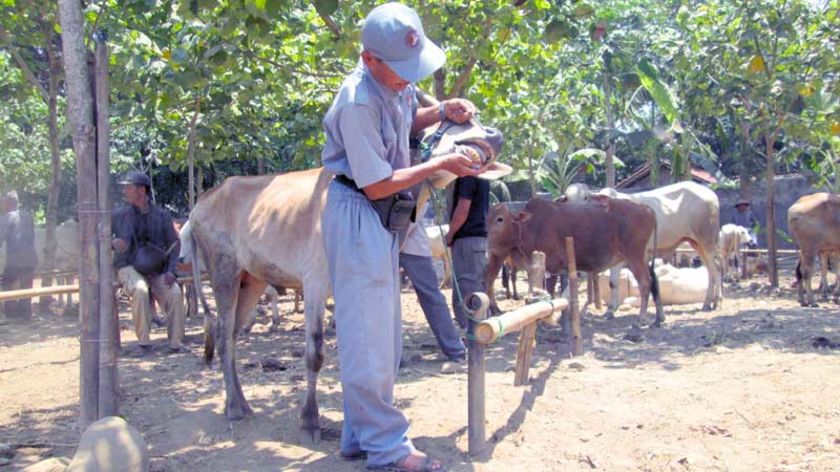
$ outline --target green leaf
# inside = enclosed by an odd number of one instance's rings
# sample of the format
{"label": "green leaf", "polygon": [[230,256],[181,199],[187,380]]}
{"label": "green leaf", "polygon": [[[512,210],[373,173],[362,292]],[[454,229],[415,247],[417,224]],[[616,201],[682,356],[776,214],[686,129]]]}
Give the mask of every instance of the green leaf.
{"label": "green leaf", "polygon": [[650,64],[648,60],[643,58],[637,65],[636,70],[643,87],[646,89],[671,124],[676,126],[678,125],[679,113],[676,98],[669,87],[660,79],[658,71]]}

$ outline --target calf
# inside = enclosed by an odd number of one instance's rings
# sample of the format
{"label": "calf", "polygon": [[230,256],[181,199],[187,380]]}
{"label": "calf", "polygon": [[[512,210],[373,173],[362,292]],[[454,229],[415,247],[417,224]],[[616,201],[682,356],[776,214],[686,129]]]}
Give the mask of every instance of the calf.
{"label": "calf", "polygon": [[576,269],[583,272],[600,271],[624,261],[638,281],[641,295],[640,316],[646,317],[648,298],[652,292],[656,308],[655,325],[659,326],[664,319],[652,264],[648,271],[645,264],[646,248],[655,231],[656,218],[654,212],[644,205],[624,200],[602,199],[596,202],[577,203],[565,202],[553,202],[537,198],[529,201],[523,211],[512,213],[506,204],[498,204],[491,209],[488,216],[488,241],[489,255],[485,281],[491,303],[495,304],[493,283],[504,260],[511,256],[517,265],[524,266],[534,250],[546,253],[546,271],[555,274],[567,269],[565,237],[574,237]]}
{"label": "calf", "polygon": [[724,224],[719,233],[720,249],[720,255],[722,263],[721,278],[724,279],[730,263],[730,258],[734,258],[734,265],[736,269],[735,276],[736,280],[747,277],[747,267],[741,255],[741,246],[752,241],[752,237],[748,229],[738,225],[732,224]]}

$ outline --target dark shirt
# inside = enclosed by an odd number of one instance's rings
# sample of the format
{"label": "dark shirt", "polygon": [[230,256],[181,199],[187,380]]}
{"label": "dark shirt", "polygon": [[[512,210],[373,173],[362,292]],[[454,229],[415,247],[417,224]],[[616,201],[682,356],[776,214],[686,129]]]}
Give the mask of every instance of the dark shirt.
{"label": "dark shirt", "polygon": [[458,178],[455,183],[454,197],[450,219],[451,219],[458,202],[462,198],[470,199],[471,203],[468,215],[466,220],[453,237],[453,240],[466,237],[487,237],[486,224],[486,217],[489,210],[489,195],[490,183],[486,180],[471,176]]}
{"label": "dark shirt", "polygon": [[29,213],[14,210],[4,214],[0,214],[0,246],[6,245],[6,267],[34,268],[38,265],[38,260],[35,245],[34,223],[33,218]]}
{"label": "dark shirt", "polygon": [[[166,251],[175,243],[179,242],[171,218],[167,211],[159,207],[151,206],[148,213],[144,214],[136,207],[131,204],[112,211],[112,232],[115,237],[125,240],[128,244],[128,248],[125,253],[114,252],[114,267],[118,269],[128,265],[132,265],[138,248],[149,242]],[[178,257],[179,250],[176,244],[169,253],[169,257],[164,272],[174,272]]]}
{"label": "dark shirt", "polygon": [[752,233],[754,228],[758,223],[757,219],[750,209],[745,210],[747,211],[742,212],[736,210],[736,211],[732,218],[732,224],[739,225],[748,229]]}

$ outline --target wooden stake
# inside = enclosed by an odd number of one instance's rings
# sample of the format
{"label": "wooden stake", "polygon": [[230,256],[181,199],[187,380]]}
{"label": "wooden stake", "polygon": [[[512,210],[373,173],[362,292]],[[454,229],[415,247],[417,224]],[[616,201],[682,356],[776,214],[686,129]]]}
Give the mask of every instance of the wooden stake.
{"label": "wooden stake", "polygon": [[118,415],[117,341],[119,327],[115,315],[115,303],[113,285],[113,270],[111,246],[111,227],[109,190],[110,170],[109,84],[108,75],[109,56],[105,33],[100,30],[93,35],[96,43],[95,56],[95,90],[97,141],[97,179],[99,258],[99,320],[101,341],[99,347],[99,391],[98,418]]}
{"label": "wooden stake", "polygon": [[484,320],[489,303],[488,297],[482,293],[473,293],[467,300],[467,306],[473,314],[468,323],[468,347],[469,351],[468,362],[468,452],[472,457],[481,454],[485,447],[486,438],[485,431],[485,345],[474,338],[474,331],[476,324],[473,320]]}
{"label": "wooden stake", "polygon": [[[536,330],[536,319],[525,326],[522,330],[517,351],[514,385],[519,387],[528,383],[529,371],[535,342]],[[545,263],[546,257],[544,253],[539,251],[534,251],[532,254],[531,264],[529,270],[529,291],[532,296],[540,292],[544,293],[545,281]]]}

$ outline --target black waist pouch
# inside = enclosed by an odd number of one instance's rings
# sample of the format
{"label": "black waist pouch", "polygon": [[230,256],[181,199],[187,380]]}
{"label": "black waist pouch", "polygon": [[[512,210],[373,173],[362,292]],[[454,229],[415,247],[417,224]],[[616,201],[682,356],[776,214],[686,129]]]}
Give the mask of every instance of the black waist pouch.
{"label": "black waist pouch", "polygon": [[370,200],[378,215],[383,226],[390,231],[395,232],[404,232],[415,218],[415,211],[416,205],[415,201],[411,195],[407,193],[399,193],[377,200]]}
{"label": "black waist pouch", "polygon": [[[411,223],[415,220],[416,216],[415,211],[416,203],[411,194],[406,192],[399,193],[377,200],[370,200],[379,217],[384,228],[396,233],[405,233]],[[344,185],[363,194],[365,193],[357,186],[353,180],[340,174],[335,176],[335,180]]]}

